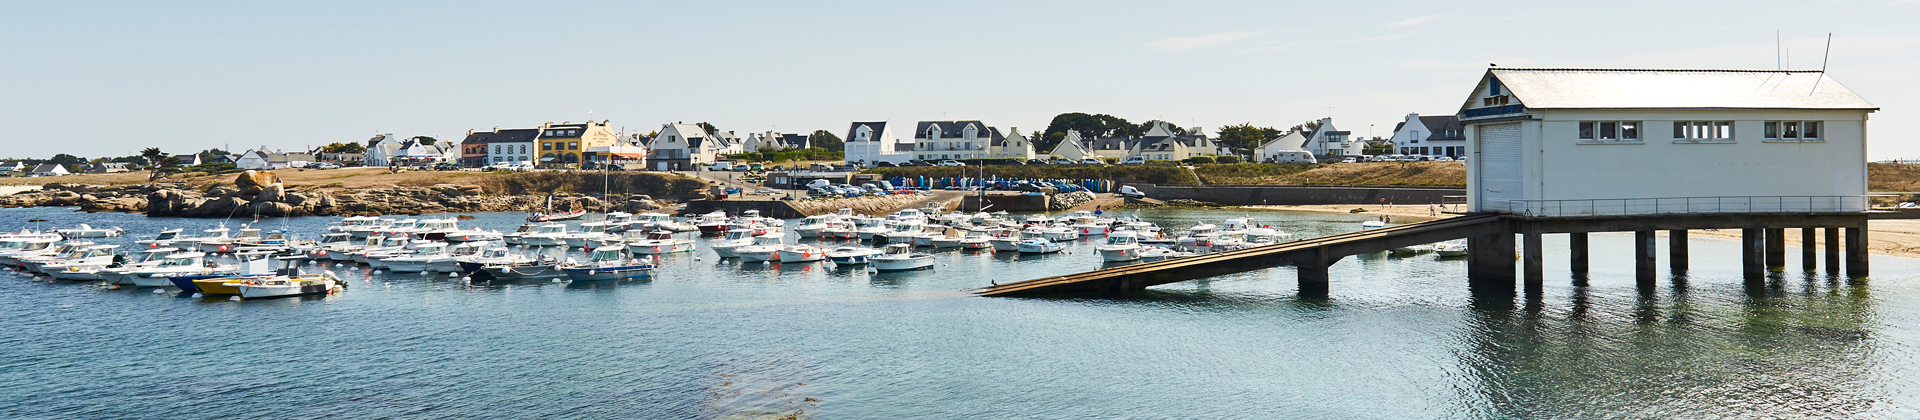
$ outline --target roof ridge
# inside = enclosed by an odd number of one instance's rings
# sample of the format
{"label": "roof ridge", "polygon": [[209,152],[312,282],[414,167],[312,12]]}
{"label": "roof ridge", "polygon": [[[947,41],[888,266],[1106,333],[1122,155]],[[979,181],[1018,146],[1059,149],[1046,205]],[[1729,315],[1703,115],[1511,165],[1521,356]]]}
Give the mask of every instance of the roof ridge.
{"label": "roof ridge", "polygon": [[1622,72],[1712,72],[1735,73],[1825,73],[1821,70],[1762,70],[1740,69],[1659,69],[1637,68],[1532,68],[1510,67],[1489,67],[1488,71],[1501,70],[1542,71],[1599,71]]}

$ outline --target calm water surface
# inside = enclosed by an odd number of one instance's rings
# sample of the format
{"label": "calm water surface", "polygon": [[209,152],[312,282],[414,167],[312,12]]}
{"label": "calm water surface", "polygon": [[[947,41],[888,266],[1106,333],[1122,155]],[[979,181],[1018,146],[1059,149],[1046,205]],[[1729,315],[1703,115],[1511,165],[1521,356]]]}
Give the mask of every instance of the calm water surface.
{"label": "calm water surface", "polygon": [[[714,258],[710,251],[668,257],[654,280],[599,284],[534,282],[472,286],[440,276],[378,274],[357,267],[330,267],[353,283],[344,294],[321,298],[231,302],[130,288],[110,290],[0,271],[0,418],[753,418],[801,413],[814,418],[1862,418],[1920,418],[1915,324],[1920,321],[1920,262],[1875,256],[1872,280],[1851,281],[1790,271],[1751,291],[1741,285],[1734,241],[1695,239],[1692,272],[1643,291],[1633,286],[1630,235],[1595,235],[1591,286],[1574,288],[1567,276],[1564,238],[1549,235],[1545,294],[1493,303],[1467,294],[1464,261],[1359,255],[1335,264],[1330,299],[1299,300],[1290,267],[1157,287],[1122,298],[1000,299],[962,297],[957,289],[1099,268],[1091,241],[1044,257],[943,250],[931,271],[874,274],[809,265],[738,264]],[[168,227],[206,228],[220,221],[70,212],[66,209],[3,209],[0,230],[92,223],[148,235]],[[1362,216],[1254,212],[1256,219],[1307,237],[1355,230]],[[1142,217],[1176,228],[1244,213],[1178,210],[1143,212]],[[261,221],[260,225],[316,233],[333,217]],[[467,222],[509,231],[522,215],[502,213]]]}

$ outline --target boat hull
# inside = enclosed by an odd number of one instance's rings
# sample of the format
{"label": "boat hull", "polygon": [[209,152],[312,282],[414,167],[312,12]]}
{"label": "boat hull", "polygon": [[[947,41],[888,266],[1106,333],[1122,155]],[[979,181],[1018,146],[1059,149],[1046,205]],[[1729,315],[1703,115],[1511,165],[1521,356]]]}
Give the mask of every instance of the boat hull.
{"label": "boat hull", "polygon": [[1137,260],[1141,258],[1141,253],[1139,248],[1122,248],[1120,249],[1103,249],[1099,250],[1103,260],[1107,262],[1124,262]]}
{"label": "boat hull", "polygon": [[934,265],[931,257],[924,258],[896,259],[871,259],[870,264],[876,271],[902,271],[928,269]]}
{"label": "boat hull", "polygon": [[643,255],[667,254],[671,253],[696,251],[696,249],[693,243],[689,242],[675,243],[655,244],[643,243],[629,244],[628,247],[634,254]]}
{"label": "boat hull", "polygon": [[642,278],[650,277],[652,270],[652,266],[629,266],[623,267],[595,268],[591,269],[581,268],[572,268],[560,269],[571,279],[577,281],[599,281]]}

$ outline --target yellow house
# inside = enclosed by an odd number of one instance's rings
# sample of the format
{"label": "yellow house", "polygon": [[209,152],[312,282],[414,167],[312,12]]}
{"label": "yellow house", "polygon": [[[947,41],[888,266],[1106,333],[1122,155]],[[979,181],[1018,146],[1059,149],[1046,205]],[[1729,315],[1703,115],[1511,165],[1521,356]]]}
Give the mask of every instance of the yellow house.
{"label": "yellow house", "polygon": [[559,124],[547,123],[541,126],[537,142],[540,164],[577,164],[595,159],[594,152],[587,152],[589,148],[598,147],[605,148],[613,145],[617,140],[615,132],[610,128],[609,121],[604,120],[600,122],[589,121],[581,123],[564,122]]}

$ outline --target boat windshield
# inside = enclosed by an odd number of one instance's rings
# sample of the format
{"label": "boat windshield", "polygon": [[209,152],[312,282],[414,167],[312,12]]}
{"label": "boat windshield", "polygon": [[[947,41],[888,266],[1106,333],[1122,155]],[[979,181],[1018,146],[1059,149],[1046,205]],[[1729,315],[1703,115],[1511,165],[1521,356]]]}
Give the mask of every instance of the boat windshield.
{"label": "boat windshield", "polygon": [[604,224],[593,224],[582,224],[579,232],[584,233],[595,233],[604,232],[606,228]]}
{"label": "boat windshield", "polygon": [[226,229],[212,229],[204,231],[200,237],[207,238],[222,238],[227,236],[228,230]]}
{"label": "boat windshield", "polygon": [[1108,244],[1120,245],[1129,244],[1135,243],[1134,237],[1128,236],[1116,236],[1108,238]]}
{"label": "boat windshield", "polygon": [[617,261],[623,259],[622,250],[616,249],[607,249],[603,248],[595,251],[592,257],[592,261]]}
{"label": "boat windshield", "polygon": [[434,246],[423,246],[416,248],[414,254],[417,255],[436,255],[442,253],[445,247],[436,245]]}
{"label": "boat windshield", "polygon": [[563,233],[565,229],[563,226],[544,226],[539,228],[539,233]]}
{"label": "boat windshield", "polygon": [[165,259],[161,266],[166,267],[178,267],[195,266],[199,265],[199,258],[194,256],[170,256]]}
{"label": "boat windshield", "polygon": [[178,236],[179,231],[163,231],[153,239],[156,240],[169,240],[173,239]]}

